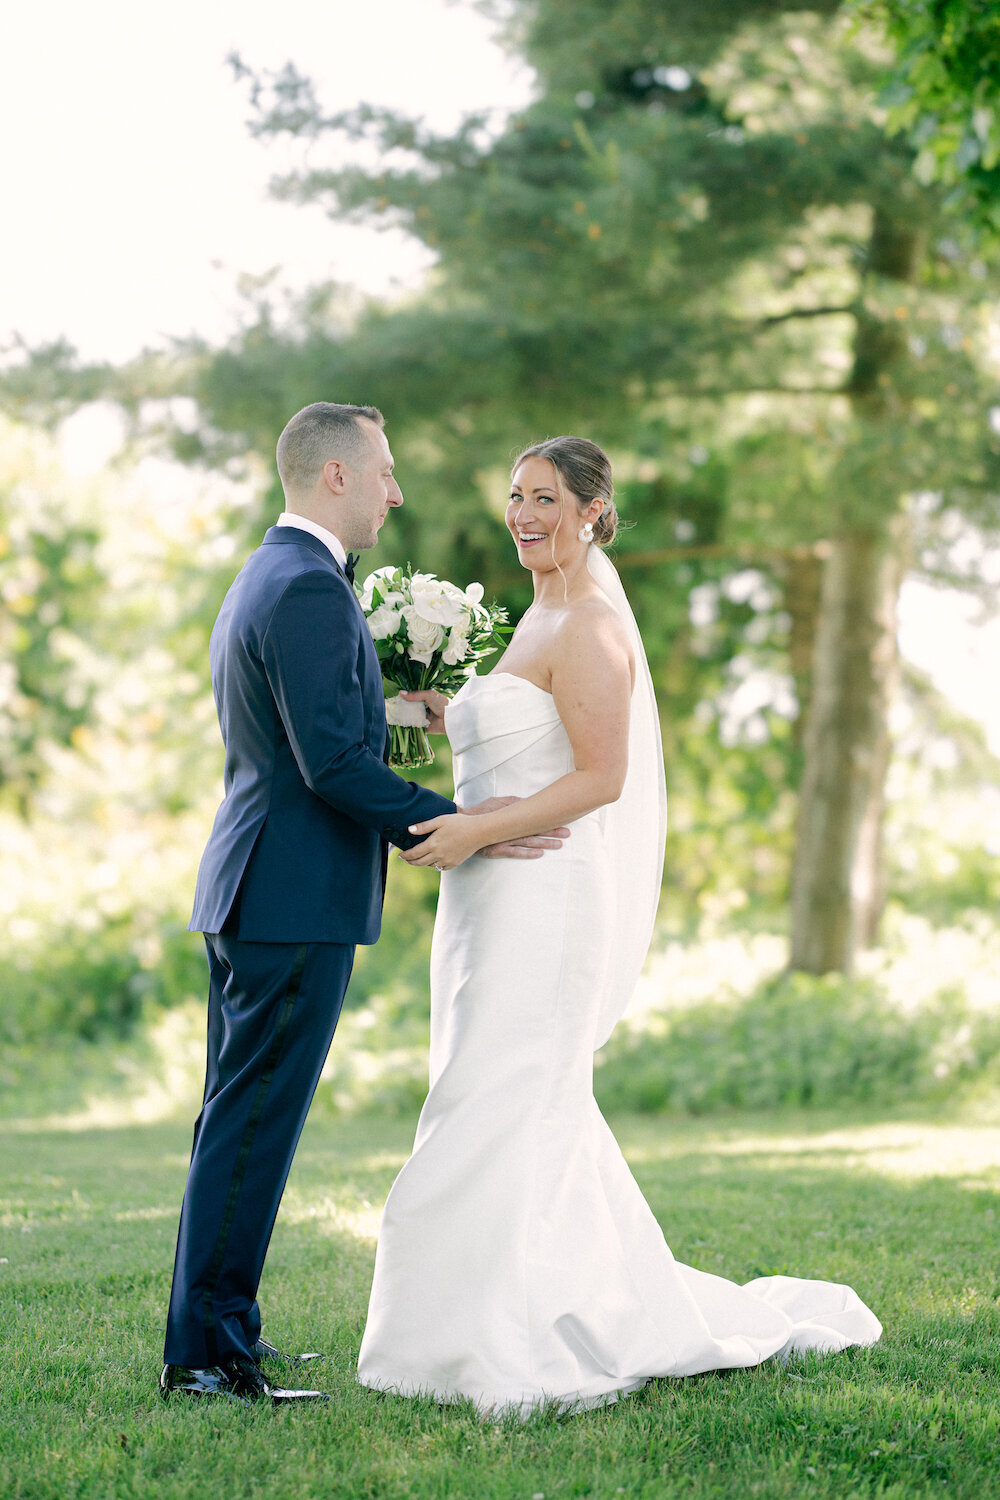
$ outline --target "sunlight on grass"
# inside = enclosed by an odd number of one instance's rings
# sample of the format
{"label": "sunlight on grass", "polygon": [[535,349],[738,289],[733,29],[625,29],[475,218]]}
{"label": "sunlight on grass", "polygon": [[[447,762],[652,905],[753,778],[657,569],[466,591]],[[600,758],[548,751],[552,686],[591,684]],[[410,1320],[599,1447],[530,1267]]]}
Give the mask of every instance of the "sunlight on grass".
{"label": "sunlight on grass", "polygon": [[169,1207],[152,1207],[114,1212],[109,1216],[112,1221],[120,1223],[146,1222],[164,1219],[168,1219],[172,1222],[177,1218],[177,1210],[173,1205]]}
{"label": "sunlight on grass", "polygon": [[374,1243],[377,1238],[382,1207],[365,1200],[359,1207],[350,1207],[327,1196],[311,1199],[306,1199],[293,1193],[291,1203],[287,1200],[283,1203],[282,1214],[286,1223],[298,1225],[307,1224],[323,1234],[335,1235],[346,1233],[357,1239]]}
{"label": "sunlight on grass", "polygon": [[792,1155],[808,1158],[810,1166],[868,1170],[889,1177],[913,1180],[935,1176],[960,1177],[970,1174],[1000,1174],[1000,1128],[987,1126],[888,1124],[816,1134],[773,1137],[751,1133],[726,1142],[707,1143],[700,1149],[721,1155],[754,1155],[777,1165],[782,1157]]}
{"label": "sunlight on grass", "polygon": [[1000,1187],[1000,1127],[990,1124],[939,1124],[896,1121],[835,1129],[801,1129],[785,1134],[777,1128],[733,1134],[716,1130],[693,1141],[685,1133],[675,1134],[664,1121],[662,1141],[629,1142],[628,1156],[635,1163],[651,1164],[687,1154],[753,1158],[760,1166],[787,1167],[790,1158],[799,1158],[812,1169],[861,1170],[904,1181],[940,1177],[985,1179],[961,1185]]}

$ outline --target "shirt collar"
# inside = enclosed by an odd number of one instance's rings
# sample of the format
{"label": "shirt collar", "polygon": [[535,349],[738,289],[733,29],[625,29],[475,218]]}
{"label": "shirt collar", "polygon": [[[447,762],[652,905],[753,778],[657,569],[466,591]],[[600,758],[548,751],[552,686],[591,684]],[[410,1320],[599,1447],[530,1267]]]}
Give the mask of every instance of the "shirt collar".
{"label": "shirt collar", "polygon": [[335,534],[310,519],[287,510],[278,516],[276,525],[296,528],[308,532],[324,543],[342,569],[346,569],[347,555],[344,546]]}

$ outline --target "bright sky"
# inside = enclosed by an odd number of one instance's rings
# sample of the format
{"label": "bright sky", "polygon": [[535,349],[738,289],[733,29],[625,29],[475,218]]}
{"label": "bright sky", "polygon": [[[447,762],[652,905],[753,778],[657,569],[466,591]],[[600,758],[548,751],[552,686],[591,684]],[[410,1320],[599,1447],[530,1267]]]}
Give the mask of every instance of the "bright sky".
{"label": "bright sky", "polygon": [[[398,235],[332,224],[320,210],[276,203],[266,195],[269,177],[298,158],[280,143],[265,146],[249,137],[246,92],[234,82],[225,58],[234,49],[253,68],[279,68],[289,59],[318,82],[324,105],[333,110],[364,100],[396,107],[444,130],[470,109],[519,107],[531,93],[531,75],[496,47],[489,23],[467,4],[434,0],[172,0],[165,7],[132,0],[50,0],[42,5],[7,4],[0,26],[0,214],[0,349],[15,331],[32,344],[65,336],[87,357],[121,361],[171,335],[195,333],[218,342],[236,326],[236,276],[280,266],[282,283],[297,287],[330,278],[380,293],[419,282],[427,254]],[[1000,694],[996,693],[1000,624],[976,628],[964,597],[910,582],[901,599],[901,647],[962,709],[985,722],[1000,753]]]}
{"label": "bright sky", "polygon": [[912,578],[904,582],[899,605],[899,642],[902,655],[930,676],[936,688],[951,700],[956,708],[985,727],[992,752],[1000,757],[1000,617],[983,619],[980,603],[971,596]]}
{"label": "bright sky", "polygon": [[87,356],[122,360],[166,335],[196,332],[216,341],[232,329],[236,275],[282,265],[286,282],[299,287],[329,277],[380,292],[418,280],[427,255],[400,236],[332,225],[320,209],[278,204],[267,198],[268,177],[294,159],[281,143],[266,146],[248,136],[246,87],[237,86],[224,59],[234,50],[253,68],[280,68],[288,59],[319,82],[323,104],[333,111],[364,100],[393,106],[446,130],[465,112],[484,107],[514,108],[528,98],[532,76],[498,49],[487,21],[469,6],[434,0],[174,0],[163,6],[131,0],[48,0],[39,5],[9,3],[0,22],[0,136],[5,144],[0,169],[0,345],[15,330],[31,343],[65,336]]}

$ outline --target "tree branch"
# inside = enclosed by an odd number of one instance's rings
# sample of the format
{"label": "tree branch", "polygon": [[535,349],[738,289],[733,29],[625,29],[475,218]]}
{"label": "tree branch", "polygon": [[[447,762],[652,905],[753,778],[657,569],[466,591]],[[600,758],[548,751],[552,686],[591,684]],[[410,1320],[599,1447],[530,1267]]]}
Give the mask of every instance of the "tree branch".
{"label": "tree branch", "polygon": [[847,394],[843,386],[796,387],[788,386],[760,386],[756,385],[742,386],[733,385],[724,387],[698,387],[678,388],[666,390],[658,389],[658,394],[673,397],[714,397],[737,396],[747,394],[771,394],[791,396],[818,395],[842,395]]}
{"label": "tree branch", "polygon": [[794,319],[820,317],[842,314],[852,314],[856,312],[856,307],[852,305],[829,305],[810,308],[793,309],[781,314],[771,315],[762,319],[755,325],[759,328],[764,328]]}
{"label": "tree branch", "polygon": [[830,549],[829,541],[821,540],[811,544],[797,544],[786,548],[764,547],[743,543],[716,543],[666,548],[648,552],[618,554],[614,560],[617,567],[639,567],[694,560],[732,559],[744,565],[755,563],[781,564],[797,558],[814,557],[825,559]]}

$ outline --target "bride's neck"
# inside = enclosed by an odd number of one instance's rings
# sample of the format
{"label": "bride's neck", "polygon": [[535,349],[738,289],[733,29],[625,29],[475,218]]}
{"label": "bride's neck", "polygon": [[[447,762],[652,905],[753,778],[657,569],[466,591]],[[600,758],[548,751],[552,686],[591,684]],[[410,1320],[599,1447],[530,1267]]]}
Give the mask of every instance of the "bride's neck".
{"label": "bride's neck", "polygon": [[534,604],[543,607],[563,607],[580,599],[593,591],[593,580],[585,562],[572,570],[554,568],[543,573],[534,573]]}

